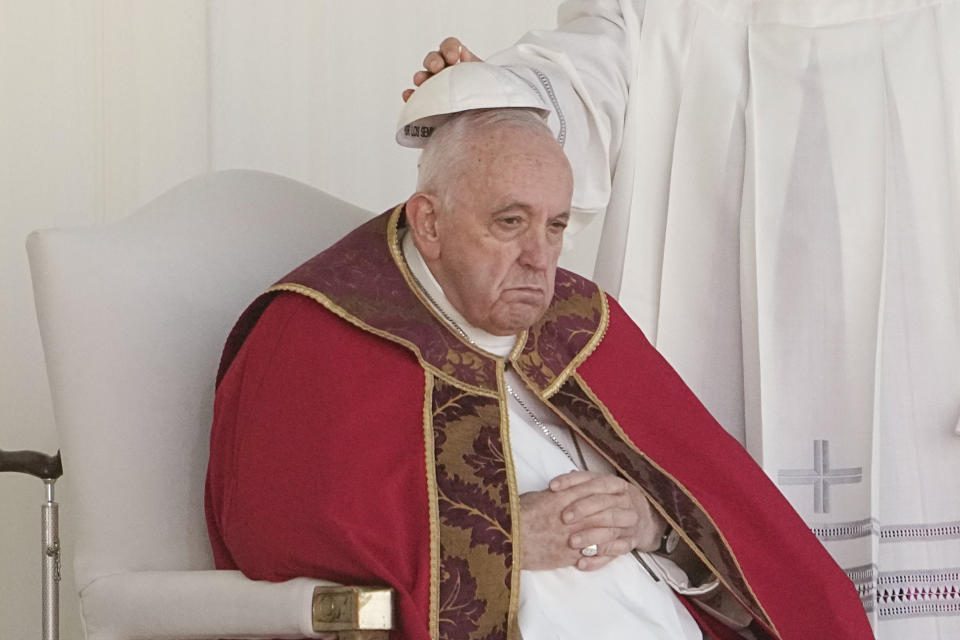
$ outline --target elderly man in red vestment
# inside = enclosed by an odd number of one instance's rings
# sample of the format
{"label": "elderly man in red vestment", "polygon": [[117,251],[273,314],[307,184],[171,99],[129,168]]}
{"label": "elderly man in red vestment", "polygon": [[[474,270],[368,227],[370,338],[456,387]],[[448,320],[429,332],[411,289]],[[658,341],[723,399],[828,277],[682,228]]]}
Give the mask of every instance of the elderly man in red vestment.
{"label": "elderly man in red vestment", "polygon": [[556,267],[570,210],[572,176],[566,157],[538,115],[526,110],[507,109],[461,113],[434,131],[422,156],[417,192],[403,205],[369,221],[283,279],[247,308],[227,342],[218,382],[207,489],[208,525],[218,568],[238,568],[254,579],[280,580],[306,575],[352,583],[390,585],[397,593],[397,639],[591,638],[857,640],[873,637],[853,586],[743,449],[722,430],[619,307],[593,283]]}

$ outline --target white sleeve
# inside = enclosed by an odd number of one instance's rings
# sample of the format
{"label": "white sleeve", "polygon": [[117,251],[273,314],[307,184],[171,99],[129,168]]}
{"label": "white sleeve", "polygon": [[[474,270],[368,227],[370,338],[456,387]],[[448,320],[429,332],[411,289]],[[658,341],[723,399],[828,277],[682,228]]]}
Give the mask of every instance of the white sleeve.
{"label": "white sleeve", "polygon": [[516,45],[491,57],[488,62],[501,65],[524,79],[553,108],[548,120],[573,166],[574,182],[572,233],[581,228],[594,216],[603,212],[610,198],[611,183],[621,144],[630,83],[633,76],[635,43],[639,33],[639,24],[629,0],[570,0],[559,7],[558,28],[551,31],[533,31],[525,35]]}

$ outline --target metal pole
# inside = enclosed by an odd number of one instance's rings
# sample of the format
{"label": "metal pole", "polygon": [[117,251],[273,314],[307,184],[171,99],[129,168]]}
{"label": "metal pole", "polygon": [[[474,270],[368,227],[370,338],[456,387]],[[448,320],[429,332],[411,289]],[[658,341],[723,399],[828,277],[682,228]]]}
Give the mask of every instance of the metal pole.
{"label": "metal pole", "polygon": [[42,544],[43,565],[42,570],[42,640],[59,640],[59,607],[60,557],[61,553],[58,528],[58,504],[54,499],[54,489],[55,479],[44,479],[46,489],[47,499],[41,508]]}
{"label": "metal pole", "polygon": [[34,451],[7,451],[0,449],[0,472],[10,472],[25,473],[42,479],[46,488],[46,501],[41,508],[42,548],[42,640],[59,640],[59,602],[60,558],[61,554],[58,529],[58,506],[54,498],[54,486],[56,479],[62,476],[62,461],[59,451],[53,456]]}

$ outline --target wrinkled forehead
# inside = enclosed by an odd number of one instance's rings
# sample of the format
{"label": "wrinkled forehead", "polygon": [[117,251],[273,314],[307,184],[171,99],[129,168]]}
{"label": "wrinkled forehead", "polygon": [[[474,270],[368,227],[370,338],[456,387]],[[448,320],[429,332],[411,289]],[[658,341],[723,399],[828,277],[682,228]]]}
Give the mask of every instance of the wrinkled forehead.
{"label": "wrinkled forehead", "polygon": [[559,176],[571,173],[570,164],[559,144],[554,140],[549,129],[533,125],[520,126],[510,122],[497,122],[466,128],[453,147],[450,160],[465,165],[462,170],[468,172],[476,172],[504,170],[509,168],[536,167]]}
{"label": "wrinkled forehead", "polygon": [[519,201],[536,205],[537,209],[568,210],[572,193],[572,174],[568,160],[551,132],[538,115],[518,110],[486,110],[460,114],[433,134],[421,157],[418,189],[439,196],[446,208],[498,207],[505,201]]}

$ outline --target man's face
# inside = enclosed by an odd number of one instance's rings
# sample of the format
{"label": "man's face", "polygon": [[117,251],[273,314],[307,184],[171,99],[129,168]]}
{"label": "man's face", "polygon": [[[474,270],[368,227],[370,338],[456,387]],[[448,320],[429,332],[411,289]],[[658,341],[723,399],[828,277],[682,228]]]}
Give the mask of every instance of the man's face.
{"label": "man's face", "polygon": [[472,152],[452,187],[450,209],[440,211],[436,218],[439,255],[430,266],[450,302],[473,325],[495,335],[511,335],[531,326],[544,314],[553,296],[555,272],[569,213],[572,191],[572,178],[569,165],[559,146],[546,136],[515,128],[501,128],[474,138]]}

